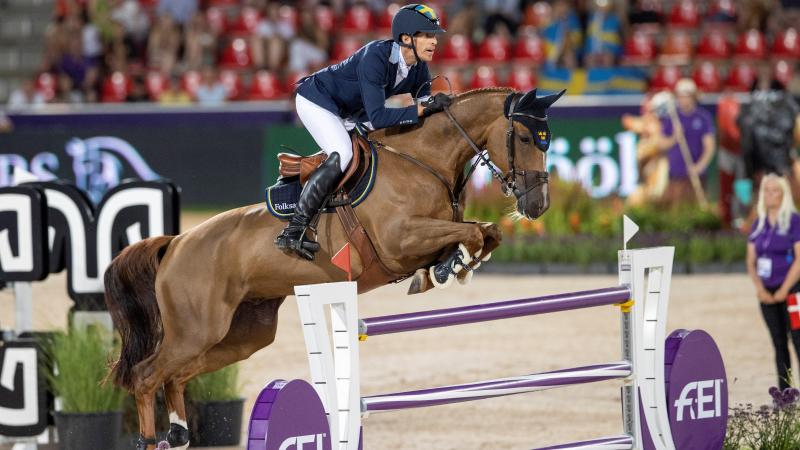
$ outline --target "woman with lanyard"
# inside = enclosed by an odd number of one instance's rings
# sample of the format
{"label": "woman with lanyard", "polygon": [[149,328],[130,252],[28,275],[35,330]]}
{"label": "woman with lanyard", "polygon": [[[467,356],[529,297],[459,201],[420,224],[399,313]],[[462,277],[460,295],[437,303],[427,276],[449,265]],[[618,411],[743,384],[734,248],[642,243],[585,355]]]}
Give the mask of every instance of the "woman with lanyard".
{"label": "woman with lanyard", "polygon": [[[306,237],[306,229],[340,179],[352,158],[352,150],[349,132],[358,122],[370,129],[386,128],[399,125],[413,125],[419,123],[419,118],[441,111],[452,102],[449,96],[440,93],[430,98],[430,73],[426,64],[433,59],[438,34],[444,32],[435,11],[428,6],[417,4],[403,6],[392,19],[392,40],[371,41],[342,62],[325,68],[298,82],[296,101],[297,114],[306,128],[328,158],[309,178],[302,191],[292,219],[274,242],[279,249],[292,251],[305,259],[312,260],[320,245]],[[396,94],[420,95],[413,105],[403,108],[390,108],[385,106],[386,98]]]}
{"label": "woman with lanyard", "polygon": [[[790,385],[789,370],[791,366],[788,343],[789,323],[789,314],[786,301],[788,295],[798,291],[797,283],[800,278],[800,261],[797,257],[800,252],[800,216],[796,211],[791,194],[789,183],[785,178],[775,174],[768,174],[762,178],[757,207],[758,216],[748,240],[747,253],[747,265],[748,273],[756,288],[762,314],[769,330],[774,347],[779,386],[782,390]],[[800,330],[790,330],[796,353],[800,354]]]}

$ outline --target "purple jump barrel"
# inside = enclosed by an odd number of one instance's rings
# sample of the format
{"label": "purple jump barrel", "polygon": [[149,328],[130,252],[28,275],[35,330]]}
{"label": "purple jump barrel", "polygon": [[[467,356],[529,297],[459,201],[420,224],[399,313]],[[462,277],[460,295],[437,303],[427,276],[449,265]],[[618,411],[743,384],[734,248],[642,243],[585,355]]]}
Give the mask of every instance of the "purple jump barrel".
{"label": "purple jump barrel", "polygon": [[473,323],[516,317],[585,308],[626,302],[630,297],[630,290],[623,286],[606,288],[501,302],[386,316],[362,319],[360,334],[370,336]]}

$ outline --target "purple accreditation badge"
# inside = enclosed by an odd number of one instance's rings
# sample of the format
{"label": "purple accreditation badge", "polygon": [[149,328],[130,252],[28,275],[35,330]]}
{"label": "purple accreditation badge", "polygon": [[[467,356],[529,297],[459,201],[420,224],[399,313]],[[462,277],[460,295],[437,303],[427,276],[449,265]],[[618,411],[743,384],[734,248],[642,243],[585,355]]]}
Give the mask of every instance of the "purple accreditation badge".
{"label": "purple accreditation badge", "polygon": [[667,338],[665,346],[665,366],[667,401],[670,425],[675,448],[683,450],[709,450],[722,449],[725,435],[728,415],[728,394],[725,368],[718,348],[709,334],[701,330],[676,330]]}
{"label": "purple accreditation badge", "polygon": [[319,396],[310,384],[302,380],[275,380],[266,386],[259,394],[250,417],[247,450],[331,450],[329,424]]}

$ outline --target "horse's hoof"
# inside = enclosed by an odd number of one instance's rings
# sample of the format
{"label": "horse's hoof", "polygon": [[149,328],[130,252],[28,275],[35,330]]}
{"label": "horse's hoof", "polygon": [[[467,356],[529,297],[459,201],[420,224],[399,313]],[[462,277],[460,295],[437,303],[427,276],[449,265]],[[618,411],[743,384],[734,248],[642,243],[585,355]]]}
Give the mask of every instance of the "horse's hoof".
{"label": "horse's hoof", "polygon": [[433,288],[433,286],[430,282],[427,269],[421,268],[416,271],[412,276],[412,280],[411,284],[407,293],[409,295],[417,294],[425,292]]}
{"label": "horse's hoof", "polygon": [[[461,274],[457,277],[457,281],[462,285],[466,285],[470,283],[472,279],[473,275],[473,270],[478,267],[477,266],[472,270],[466,271]],[[480,263],[477,264],[480,265]]]}

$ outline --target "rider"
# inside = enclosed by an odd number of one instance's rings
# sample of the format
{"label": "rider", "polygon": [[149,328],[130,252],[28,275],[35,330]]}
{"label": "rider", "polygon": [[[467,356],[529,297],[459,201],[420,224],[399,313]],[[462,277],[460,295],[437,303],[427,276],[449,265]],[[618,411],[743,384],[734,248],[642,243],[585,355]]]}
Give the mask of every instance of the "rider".
{"label": "rider", "polygon": [[[348,130],[352,130],[357,122],[371,129],[416,124],[423,117],[443,110],[452,101],[446,94],[440,94],[430,97],[430,75],[427,64],[432,60],[437,41],[436,33],[444,33],[434,9],[419,3],[403,6],[395,15],[392,22],[392,40],[371,41],[342,62],[323,69],[298,82],[296,104],[298,116],[321,149],[329,156],[308,179],[301,193],[293,216],[284,230],[274,241],[279,249],[290,250],[311,261],[320,245],[307,237],[305,231],[311,220],[319,211],[325,199],[337,185],[352,157],[352,145]],[[404,93],[420,94],[414,105],[402,108],[387,108],[385,102],[387,97]]]}

